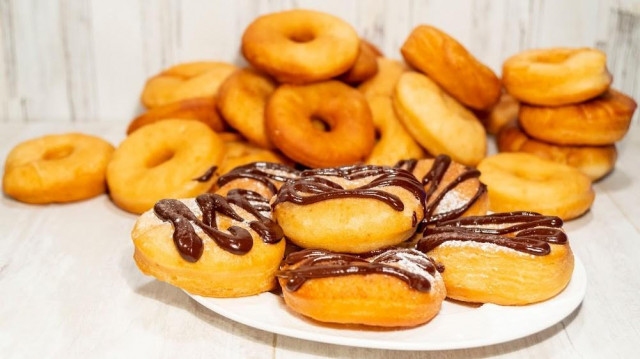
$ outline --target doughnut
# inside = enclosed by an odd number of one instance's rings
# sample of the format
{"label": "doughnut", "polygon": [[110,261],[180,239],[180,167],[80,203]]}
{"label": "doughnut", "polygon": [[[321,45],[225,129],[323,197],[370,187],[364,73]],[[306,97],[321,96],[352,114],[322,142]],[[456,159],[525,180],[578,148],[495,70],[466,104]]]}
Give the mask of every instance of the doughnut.
{"label": "doughnut", "polygon": [[327,80],[345,72],[353,66],[358,56],[360,40],[356,32],[349,24],[334,16],[321,12],[306,10],[289,10],[260,16],[247,27],[242,37],[242,54],[252,66],[271,75],[280,82],[299,84]]}
{"label": "doughnut", "polygon": [[611,89],[602,95],[584,103],[554,107],[543,107],[533,106],[522,104],[519,115],[519,122],[524,131],[532,137],[547,142],[564,145],[588,145],[592,146],[609,145],[622,139],[628,131],[633,114],[637,106],[633,99],[615,90]]}
{"label": "doughnut", "polygon": [[508,153],[504,152],[486,158],[478,165],[478,169],[481,173],[480,180],[488,186],[490,210],[494,212],[507,212],[521,210],[536,212],[551,216],[557,216],[565,220],[580,216],[590,208],[595,196],[590,179],[578,170],[567,165],[554,162],[526,153]]}
{"label": "doughnut", "polygon": [[255,162],[237,167],[221,176],[217,179],[216,186],[216,193],[223,195],[234,189],[241,189],[250,190],[261,195],[266,199],[270,199],[276,194],[279,189],[287,180],[294,179],[299,177],[299,171],[289,166],[280,163],[264,162]]}
{"label": "doughnut", "polygon": [[221,62],[193,62],[176,65],[149,79],[144,88],[141,98],[142,103],[145,107],[150,108],[156,107],[183,100],[195,98],[214,98],[220,85],[236,68],[234,65]]}
{"label": "doughnut", "polygon": [[209,126],[213,130],[217,132],[223,131],[225,127],[225,123],[217,112],[214,98],[195,98],[176,102],[149,109],[147,112],[135,118],[129,125],[127,131],[127,136],[140,127],[166,119],[186,119],[199,121]]}
{"label": "doughnut", "polygon": [[437,314],[446,295],[446,291],[440,271],[444,270],[424,254],[412,249],[393,249],[376,256],[368,258],[316,249],[307,249],[287,256],[276,276],[282,288],[285,302],[293,311],[322,322],[390,327],[406,327],[415,326],[428,322]]}
{"label": "doughnut", "polygon": [[349,84],[358,84],[374,76],[378,71],[378,67],[377,58],[383,55],[374,45],[363,39],[361,39],[359,45],[359,54],[355,63],[348,71],[338,77],[338,79]]}
{"label": "doughnut", "polygon": [[425,217],[422,224],[430,224],[440,221],[448,220],[464,216],[482,215],[486,214],[489,206],[487,188],[479,179],[480,175],[479,171],[452,161],[448,155],[440,155],[436,157],[418,160],[414,159],[403,160],[397,163],[395,167],[404,169],[412,173],[423,184],[426,195]]}
{"label": "doughnut", "polygon": [[401,75],[405,72],[409,71],[408,67],[402,62],[393,59],[378,57],[377,59],[378,71],[375,75],[362,83],[358,86],[358,90],[362,92],[366,97],[385,96],[391,97],[394,91],[396,85]]}
{"label": "doughnut", "polygon": [[512,124],[503,128],[497,138],[498,148],[500,152],[523,152],[530,153],[542,158],[574,167],[594,181],[601,178],[613,170],[617,157],[616,145],[600,146],[565,146],[555,145],[536,140],[531,138],[520,130],[516,124]]}
{"label": "doughnut", "polygon": [[522,102],[536,105],[549,106],[556,106],[582,102],[602,94],[609,88],[612,78],[606,67],[606,56],[604,52],[591,48],[551,48],[524,51],[509,58],[503,63],[502,78],[503,85],[510,94]]}
{"label": "doughnut", "polygon": [[361,253],[398,244],[407,239],[414,233],[424,214],[424,191],[422,186],[412,174],[405,170],[389,167],[355,165],[335,168],[327,168],[303,171],[298,178],[285,182],[272,202],[274,217],[283,230],[288,240],[303,248],[320,248],[338,252]]}
{"label": "doughnut", "polygon": [[391,98],[382,96],[378,96],[368,98],[368,102],[373,116],[373,124],[379,137],[373,148],[372,152],[365,161],[366,164],[391,166],[403,159],[410,158],[420,158],[425,157],[424,151],[415,141],[400,122],[394,110]]}
{"label": "doughnut", "polygon": [[[288,157],[308,167],[328,167],[352,164],[363,161],[372,151],[375,138],[371,112],[364,96],[356,90],[338,81],[329,81],[308,85],[281,85],[272,95],[267,103],[266,114],[266,131],[272,142]],[[316,125],[317,121],[326,127],[321,129]]]}
{"label": "doughnut", "polygon": [[165,198],[188,198],[207,192],[212,185],[215,168],[220,165],[224,152],[224,142],[207,126],[200,122],[188,120],[164,120],[140,128],[125,139],[115,151],[107,169],[107,180],[112,200],[121,208],[127,211],[138,214],[151,209],[158,200]]}
{"label": "doughnut", "polygon": [[408,64],[425,74],[441,87],[450,95],[464,105],[477,110],[487,110],[498,102],[502,86],[500,80],[491,69],[481,63],[458,42],[447,34],[434,27],[426,25],[420,25],[413,30],[401,48],[401,53]]}
{"label": "doughnut", "polygon": [[49,135],[25,141],[19,144],[10,151],[6,158],[2,183],[5,194],[21,202],[36,204],[61,203],[76,201],[90,198],[106,192],[105,171],[114,149],[112,145],[98,137],[77,133],[57,135]]}
{"label": "doughnut", "polygon": [[196,295],[211,297],[236,297],[253,295],[270,290],[275,284],[275,275],[284,254],[285,245],[280,227],[270,219],[270,208],[267,200],[256,193],[244,190],[236,190],[228,193],[226,197],[209,193],[188,199],[162,199],[137,220],[131,235],[135,246],[134,260],[141,271]]}
{"label": "doughnut", "polygon": [[448,298],[468,302],[492,303],[500,305],[525,305],[546,300],[556,295],[566,287],[572,276],[574,264],[574,258],[566,235],[562,229],[562,222],[561,218],[520,211],[522,212],[498,213],[485,216],[467,217],[438,223],[433,227],[427,229],[427,234],[418,242],[417,249],[431,257],[447,269],[442,273]]}
{"label": "doughnut", "polygon": [[238,131],[251,142],[263,148],[270,149],[274,147],[266,134],[265,127],[264,112],[266,104],[268,98],[275,89],[277,85],[269,78],[249,68],[238,70],[232,75],[220,86],[217,105],[220,112],[229,125]]}
{"label": "doughnut", "polygon": [[434,155],[447,154],[454,160],[463,164],[474,166],[486,155],[486,135],[483,126],[471,112],[443,91],[432,81],[426,76],[413,72],[405,72],[400,78],[396,86],[393,98],[395,108],[398,116],[409,132],[428,152]]}
{"label": "doughnut", "polygon": [[487,132],[494,135],[498,134],[502,128],[509,124],[517,122],[520,105],[518,101],[512,96],[507,93],[503,93],[500,98],[499,102],[487,112],[475,112],[485,127]]}
{"label": "doughnut", "polygon": [[244,165],[254,162],[271,162],[289,164],[293,163],[280,154],[273,151],[262,148],[248,142],[241,138],[230,139],[226,134],[223,138],[225,145],[225,152],[221,163],[215,172],[217,176],[226,174],[235,168]]}

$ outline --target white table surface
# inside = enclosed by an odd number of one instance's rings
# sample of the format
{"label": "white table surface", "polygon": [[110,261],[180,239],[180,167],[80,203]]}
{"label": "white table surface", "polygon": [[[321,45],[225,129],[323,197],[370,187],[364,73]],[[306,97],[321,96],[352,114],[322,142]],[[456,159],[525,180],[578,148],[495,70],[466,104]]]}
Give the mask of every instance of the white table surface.
{"label": "white table surface", "polygon": [[[329,357],[380,358],[475,358],[496,356],[513,358],[638,357],[640,345],[640,129],[636,125],[618,147],[620,154],[615,172],[595,185],[597,195],[591,211],[579,219],[566,223],[572,247],[585,264],[588,277],[587,294],[581,306],[567,318],[553,327],[531,336],[503,344],[466,350],[434,352],[411,352],[364,349],[316,343],[272,334],[241,325],[205,309],[177,288],[141,274],[132,260],[133,246],[129,234],[137,216],[120,211],[105,194],[87,201],[63,205],[34,206],[20,203],[4,196],[0,198],[0,358],[140,357],[145,358],[306,358]],[[125,126],[118,124],[31,124],[27,125],[0,125],[0,157],[3,161],[10,149],[21,141],[44,134],[77,131],[99,135],[117,145],[124,137]]]}

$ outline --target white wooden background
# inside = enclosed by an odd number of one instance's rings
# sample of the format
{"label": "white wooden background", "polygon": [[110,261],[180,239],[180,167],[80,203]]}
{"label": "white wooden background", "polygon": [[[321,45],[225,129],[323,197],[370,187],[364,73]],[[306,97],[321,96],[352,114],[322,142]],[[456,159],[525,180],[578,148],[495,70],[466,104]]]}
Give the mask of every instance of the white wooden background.
{"label": "white wooden background", "polygon": [[282,0],[0,0],[0,122],[58,121],[63,122],[128,121],[140,110],[138,99],[145,79],[166,67],[179,62],[206,59],[242,62],[238,52],[241,35],[247,24],[259,14],[296,7],[319,9],[338,15],[353,25],[361,35],[381,47],[389,57],[399,57],[399,48],[415,24],[426,23],[436,25],[462,42],[469,50],[499,73],[502,61],[512,54],[528,48],[552,46],[593,46],[606,51],[610,70],[614,76],[614,86],[638,99],[640,95],[640,72],[636,69],[640,56],[640,0],[378,0],[326,0],[322,1]]}

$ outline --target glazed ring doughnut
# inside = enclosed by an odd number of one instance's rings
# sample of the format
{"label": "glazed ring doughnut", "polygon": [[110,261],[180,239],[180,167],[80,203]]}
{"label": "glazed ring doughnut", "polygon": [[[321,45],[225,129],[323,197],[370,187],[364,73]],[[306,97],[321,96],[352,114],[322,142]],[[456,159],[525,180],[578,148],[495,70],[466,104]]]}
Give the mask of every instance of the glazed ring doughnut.
{"label": "glazed ring doughnut", "polygon": [[379,138],[370,154],[365,161],[366,164],[391,166],[403,159],[410,158],[420,158],[425,157],[424,151],[415,141],[400,122],[394,110],[392,102],[389,97],[378,96],[368,98],[368,102],[373,116],[373,123]]}
{"label": "glazed ring doughnut", "polygon": [[437,224],[433,227],[427,229],[427,234],[418,242],[417,249],[423,252],[445,266],[443,276],[448,297],[456,300],[504,305],[523,305],[547,300],[562,291],[567,285],[573,273],[574,259],[567,237],[562,228],[562,219],[529,212],[513,212],[511,213],[498,213],[486,216],[462,218]]}
{"label": "glazed ring doughnut", "polygon": [[426,76],[413,72],[407,72],[401,76],[396,86],[393,98],[394,106],[399,117],[409,132],[428,152],[434,155],[446,154],[452,157],[455,161],[468,165],[475,166],[486,154],[486,136],[484,128],[475,115],[443,91],[432,81]]}
{"label": "glazed ring doughnut", "polygon": [[[369,107],[364,96],[354,89],[338,81],[329,81],[304,86],[282,85],[272,95],[267,104],[266,113],[266,125],[267,133],[275,145],[288,157],[306,166],[313,167],[327,167],[351,164],[363,161],[371,153],[374,143],[374,128]],[[327,129],[316,127],[314,121],[320,121],[327,125]]]}
{"label": "glazed ring doughnut", "polygon": [[597,147],[581,146],[562,146],[550,144],[533,139],[528,136],[518,128],[516,124],[513,124],[504,128],[498,136],[497,141],[498,147],[500,152],[526,152],[558,163],[562,163],[576,168],[584,174],[594,181],[601,178],[613,170],[617,157],[617,153],[615,145],[602,146]]}
{"label": "glazed ring doughnut", "polygon": [[442,277],[438,271],[443,269],[425,255],[415,250],[407,249],[392,249],[372,258],[366,258],[321,250],[309,249],[289,254],[277,276],[282,287],[285,302],[292,310],[319,321],[326,322],[391,327],[402,327],[415,326],[429,321],[438,313],[446,294]]}
{"label": "glazed ring doughnut", "polygon": [[570,145],[588,145],[595,146],[612,144],[624,137],[629,128],[633,114],[637,106],[633,99],[611,88],[608,92],[590,101],[578,104],[555,107],[541,107],[522,105],[519,115],[519,122],[524,131],[531,136],[537,139],[557,144]]}
{"label": "glazed ring doughnut", "polygon": [[449,94],[463,104],[477,110],[487,110],[498,102],[502,87],[500,81],[491,69],[481,63],[472,55],[456,40],[440,30],[434,27],[422,24],[414,29],[401,48],[401,52],[407,63],[425,74],[440,86]]}
{"label": "glazed ring doughnut", "polygon": [[150,108],[156,107],[183,100],[194,98],[214,98],[220,85],[236,68],[234,65],[221,62],[195,62],[180,64],[172,67],[149,79],[146,84],[141,97],[141,101],[145,107]]}
{"label": "glazed ring doughnut", "polygon": [[97,137],[78,133],[59,135],[49,135],[26,141],[21,143],[11,150],[6,159],[3,180],[3,192],[21,202],[38,204],[71,202],[93,197],[105,192],[106,188],[105,176],[106,168],[114,149],[112,145]]}
{"label": "glazed ring doughnut", "polygon": [[506,60],[503,65],[502,78],[503,84],[509,93],[522,102],[538,105],[549,106],[556,106],[582,102],[602,94],[609,88],[612,78],[606,67],[606,55],[600,50],[589,48],[550,48],[524,51]]}
{"label": "glazed ring doughnut", "polygon": [[452,161],[450,157],[445,155],[440,155],[435,158],[417,160],[413,159],[403,160],[397,163],[395,167],[404,169],[410,172],[423,184],[426,195],[426,202],[424,224],[430,224],[440,221],[448,220],[464,216],[482,215],[486,214],[489,206],[486,185],[479,181],[480,171]]}
{"label": "glazed ring doughnut", "polygon": [[401,75],[405,72],[409,71],[408,67],[402,62],[393,59],[378,57],[377,60],[378,68],[378,72],[372,77],[359,85],[358,88],[366,97],[385,96],[392,97],[396,85]]}
{"label": "glazed ring doughnut", "polygon": [[510,124],[517,122],[520,105],[518,101],[512,96],[507,93],[503,93],[499,101],[492,109],[487,112],[479,114],[479,118],[485,127],[488,133],[495,135],[499,133],[502,128]]}
{"label": "glazed ring doughnut", "polygon": [[358,84],[374,76],[378,71],[378,67],[377,58],[383,55],[381,51],[372,44],[361,38],[359,46],[359,54],[357,59],[353,66],[346,72],[338,77],[339,80],[351,84]]}
{"label": "glazed ring doughnut", "polygon": [[362,253],[398,244],[407,239],[413,234],[424,215],[424,190],[415,177],[405,170],[388,167],[368,166],[346,166],[335,168],[327,168],[303,171],[298,179],[286,182],[280,189],[272,206],[274,210],[274,217],[290,241],[303,248],[320,248],[339,252]]}
{"label": "glazed ring doughnut", "polygon": [[216,193],[223,195],[234,189],[243,189],[250,190],[259,194],[267,199],[271,199],[275,195],[279,189],[287,180],[294,179],[299,177],[299,172],[293,168],[284,164],[268,162],[254,162],[237,167],[218,178],[216,184],[217,189]]}
{"label": "glazed ring doughnut", "polygon": [[170,119],[186,119],[199,121],[209,126],[213,130],[217,132],[221,131],[225,128],[225,124],[216,109],[215,100],[212,98],[198,98],[180,101],[150,109],[145,113],[135,118],[129,125],[127,131],[128,135],[143,126],[163,120]]}
{"label": "glazed ring doughnut", "polygon": [[303,10],[291,10],[261,16],[252,22],[245,31],[242,38],[242,53],[249,63],[258,69],[271,75],[280,82],[300,84],[325,80],[335,77],[345,72],[353,66],[358,56],[360,40],[356,32],[349,24],[338,18],[328,14],[315,11]]}
{"label": "glazed ring doughnut", "polygon": [[274,148],[266,133],[265,128],[264,112],[268,97],[272,94],[277,85],[270,78],[251,69],[241,69],[229,77],[221,86],[218,93],[218,100],[217,105],[222,115],[231,127],[238,131],[251,142],[266,149]]}
{"label": "glazed ring doughnut", "polygon": [[285,245],[280,227],[270,219],[270,208],[266,199],[251,191],[235,190],[224,197],[214,194],[203,194],[195,198],[181,200],[164,199],[155,204],[152,210],[145,212],[137,221],[132,232],[132,239],[135,246],[134,259],[139,269],[144,273],[183,289],[193,294],[212,297],[236,297],[253,295],[270,290],[275,284],[275,274],[283,257]]}
{"label": "glazed ring doughnut", "polygon": [[165,120],[140,128],[125,139],[115,151],[107,169],[107,179],[112,199],[120,208],[133,213],[142,213],[153,207],[154,203],[164,198],[188,198],[207,192],[213,183],[213,173],[221,161],[224,153],[224,143],[208,126],[196,121],[184,120]]}
{"label": "glazed ring doughnut", "polygon": [[483,160],[477,167],[481,172],[480,180],[488,186],[490,210],[494,212],[506,212],[520,210],[536,212],[552,216],[557,216],[565,220],[577,217],[584,213],[590,208],[595,196],[590,179],[575,168],[543,159],[529,153],[499,153]]}

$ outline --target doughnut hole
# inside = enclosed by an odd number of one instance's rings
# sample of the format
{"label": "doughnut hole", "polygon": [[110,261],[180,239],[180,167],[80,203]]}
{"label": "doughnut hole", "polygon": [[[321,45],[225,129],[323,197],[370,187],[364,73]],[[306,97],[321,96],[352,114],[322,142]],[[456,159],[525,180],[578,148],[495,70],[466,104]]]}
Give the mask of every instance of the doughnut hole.
{"label": "doughnut hole", "polygon": [[74,151],[74,147],[68,143],[64,145],[58,146],[53,148],[47,149],[42,157],[42,159],[46,161],[57,160],[65,158],[71,155]]}
{"label": "doughnut hole", "polygon": [[287,37],[290,41],[297,43],[307,43],[313,41],[316,37],[315,32],[311,29],[303,27],[295,28]]}
{"label": "doughnut hole", "polygon": [[331,131],[331,127],[329,123],[322,117],[316,115],[312,115],[310,119],[313,128],[322,132],[329,132]]}
{"label": "doughnut hole", "polygon": [[161,165],[171,160],[175,155],[175,151],[172,149],[167,149],[163,148],[158,150],[160,151],[150,153],[148,158],[146,162],[146,168],[153,168]]}

